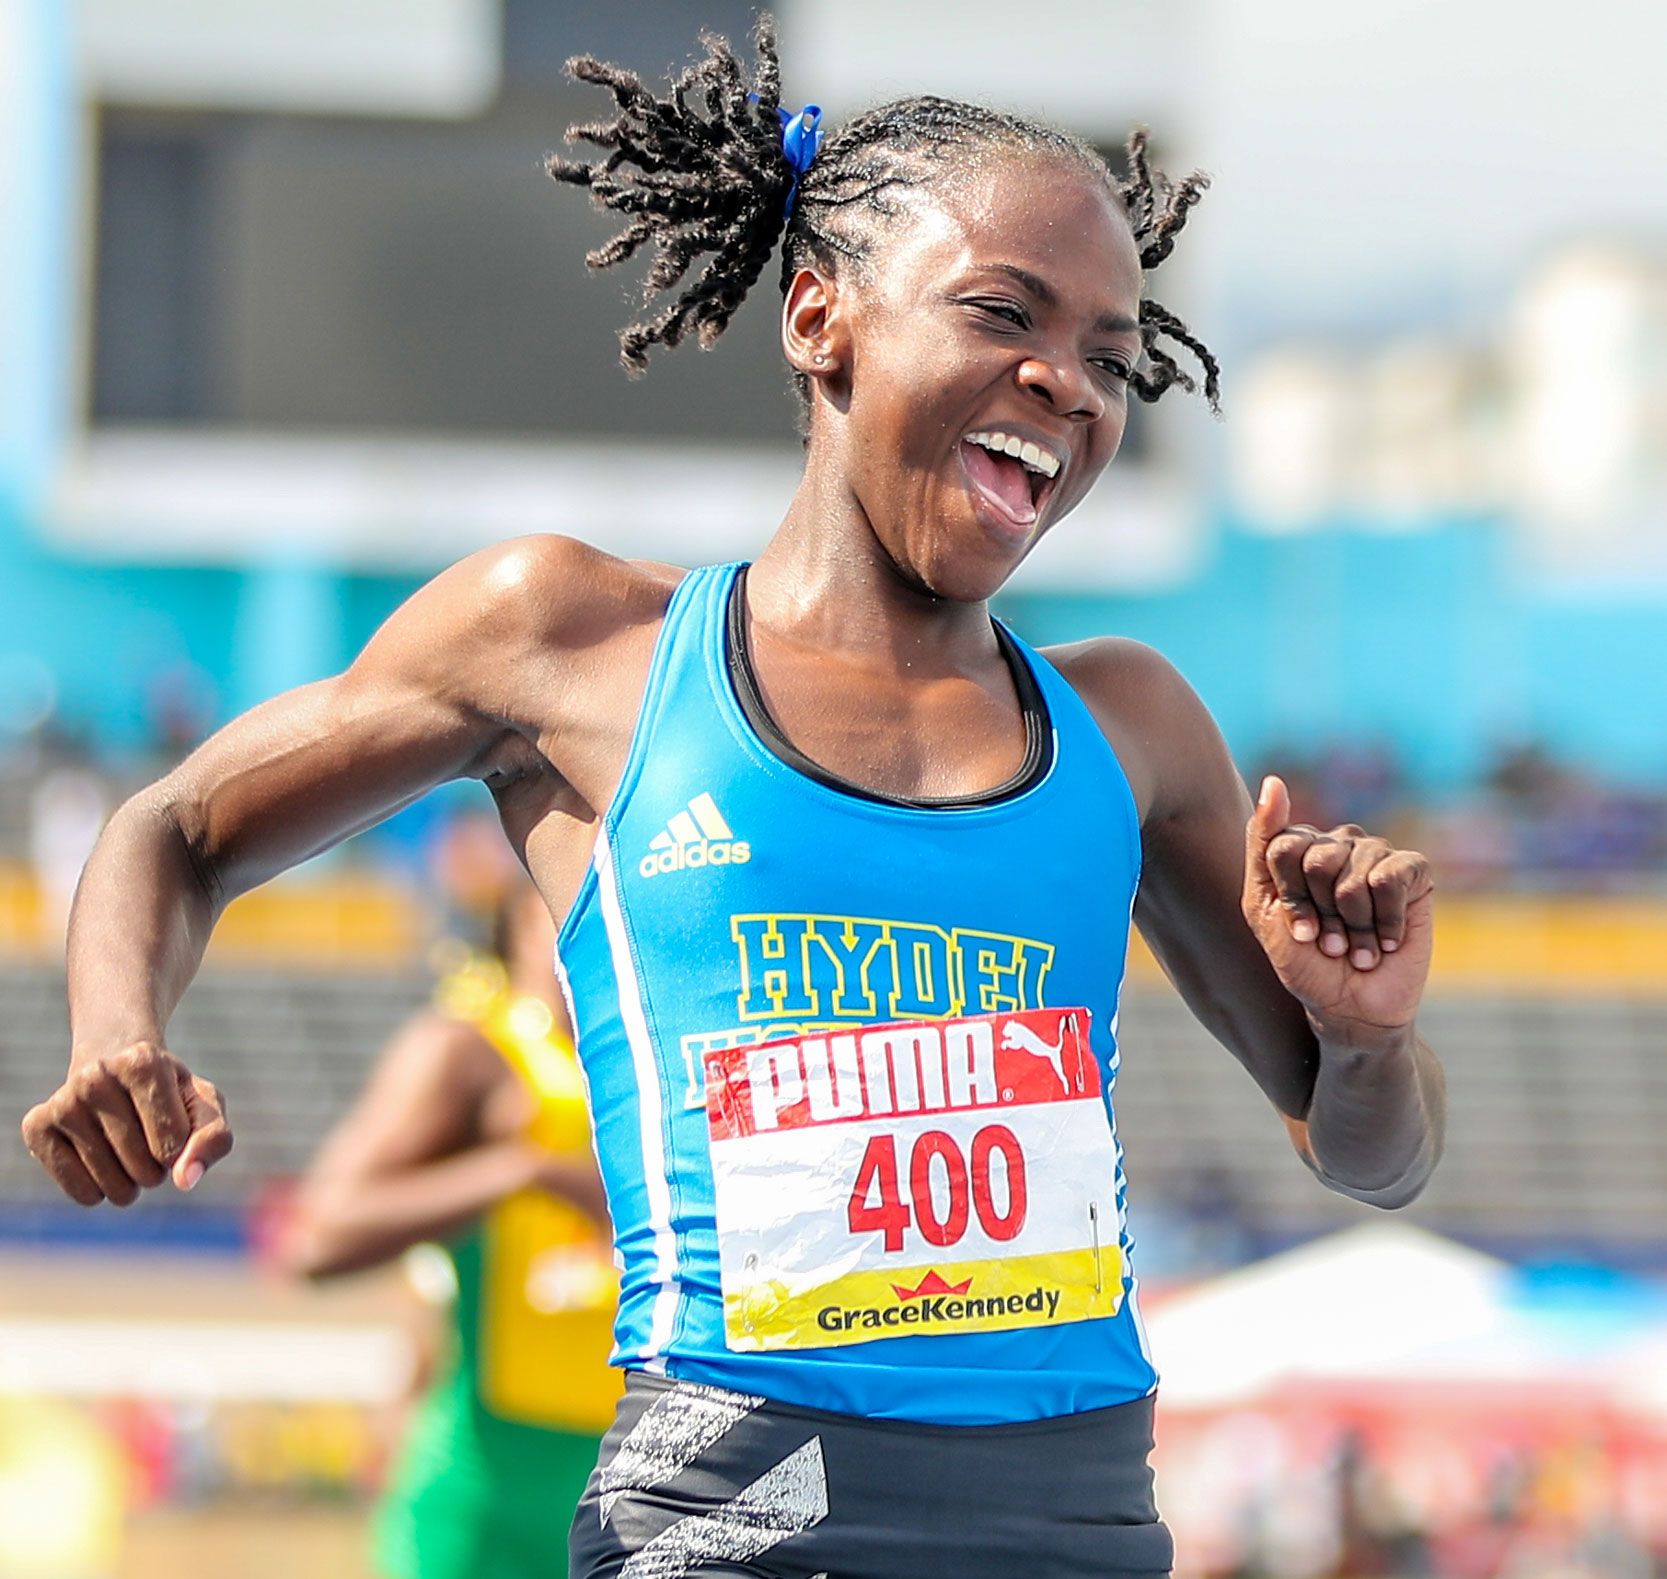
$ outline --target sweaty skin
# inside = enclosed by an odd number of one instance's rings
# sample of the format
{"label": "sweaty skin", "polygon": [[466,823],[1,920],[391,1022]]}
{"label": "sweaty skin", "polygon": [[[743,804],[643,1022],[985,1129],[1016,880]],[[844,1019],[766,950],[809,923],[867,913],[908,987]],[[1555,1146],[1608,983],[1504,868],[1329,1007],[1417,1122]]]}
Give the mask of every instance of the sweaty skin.
{"label": "sweaty skin", "polygon": [[[1132,236],[1114,198],[1074,164],[1046,155],[1008,155],[979,164],[975,177],[915,193],[866,268],[797,274],[782,311],[783,352],[813,386],[806,472],[784,519],[747,576],[748,633],[764,699],[789,740],[838,775],[894,796],[966,795],[1009,780],[1025,756],[1022,713],[984,602],[1091,487],[1122,441],[1142,281]],[[536,536],[482,551],[441,574],[396,612],[345,673],[278,697],[233,722],[114,817],[86,868],[70,928],[71,1071],[64,1086],[25,1118],[26,1143],[72,1199],[127,1204],[168,1174],[187,1189],[231,1146],[220,1093],[165,1050],[166,1025],[228,900],[456,777],[481,778],[553,916],[569,909],[624,762],[656,635],[680,570],[619,560],[573,540]],[[1412,1029],[1428,966],[1431,898],[1426,862],[1352,829],[1291,829],[1283,784],[1271,780],[1256,813],[1208,712],[1170,664],[1139,644],[1108,637],[1050,653],[1102,726],[1132,784],[1143,827],[1144,875],[1135,919],[1196,1015],[1245,1065],[1287,1123],[1295,1149],[1330,1188],[1389,1207],[1416,1196],[1439,1156],[1443,1121],[1442,1072]],[[1049,446],[1065,462],[1026,532],[999,518],[971,485],[961,441],[968,432],[1004,428]]]}

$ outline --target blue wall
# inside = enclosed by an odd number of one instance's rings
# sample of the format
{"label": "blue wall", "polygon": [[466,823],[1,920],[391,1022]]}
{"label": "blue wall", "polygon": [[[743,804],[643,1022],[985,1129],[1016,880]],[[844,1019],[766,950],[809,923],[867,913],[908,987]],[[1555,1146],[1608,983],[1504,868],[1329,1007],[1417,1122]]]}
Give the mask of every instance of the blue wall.
{"label": "blue wall", "polygon": [[1069,641],[1112,631],[1150,643],[1174,661],[1211,707],[1240,760],[1259,757],[1269,747],[1310,745],[1332,739],[1389,741],[1418,783],[1436,791],[1463,786],[1482,769],[1494,745],[1531,736],[1606,777],[1626,782],[1667,784],[1667,597],[1611,593],[1577,602],[1524,578],[1515,567],[1508,526],[1493,521],[1456,521],[1389,536],[1339,526],[1297,538],[1266,538],[1224,524],[1212,562],[1199,578],[1183,589],[1151,596],[1009,597],[1003,611],[1034,641]]}
{"label": "blue wall", "polygon": [[275,691],[339,669],[421,578],[352,576],[280,563],[257,569],[133,567],[76,561],[43,547],[21,523],[0,513],[0,685],[22,657],[42,661],[57,681],[62,722],[118,755],[144,742],[148,690],[157,673],[186,663],[214,681],[220,721]]}
{"label": "blue wall", "polygon": [[[1149,642],[1172,659],[1204,697],[1240,758],[1339,739],[1388,739],[1419,784],[1440,792],[1473,779],[1497,743],[1532,735],[1612,780],[1667,784],[1667,599],[1621,593],[1578,601],[1522,579],[1513,568],[1508,529],[1497,523],[1471,520],[1392,537],[1339,528],[1299,538],[1269,539],[1223,525],[1207,570],[1185,588],[1153,595],[1009,596],[1001,608],[1027,637],[1045,643],[1115,632]],[[215,680],[224,717],[280,687],[330,672],[345,663],[419,578],[351,575],[281,562],[250,570],[123,568],[75,563],[40,546],[20,523],[0,520],[0,672],[15,654],[34,654],[57,674],[66,719],[119,749],[143,737],[146,686],[154,671],[184,658]]]}

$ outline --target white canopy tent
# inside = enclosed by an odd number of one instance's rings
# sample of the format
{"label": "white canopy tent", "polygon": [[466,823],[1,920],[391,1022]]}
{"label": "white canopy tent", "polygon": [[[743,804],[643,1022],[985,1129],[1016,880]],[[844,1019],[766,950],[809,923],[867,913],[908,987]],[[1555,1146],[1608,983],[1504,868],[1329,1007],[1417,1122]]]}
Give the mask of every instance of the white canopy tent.
{"label": "white canopy tent", "polygon": [[[1356,1382],[1576,1387],[1636,1405],[1640,1372],[1626,1357],[1646,1352],[1648,1322],[1634,1317],[1631,1342],[1618,1342],[1614,1322],[1601,1310],[1548,1312],[1522,1296],[1520,1276],[1510,1264],[1409,1225],[1387,1222],[1347,1230],[1231,1272],[1159,1304],[1146,1320],[1154,1357],[1163,1377],[1161,1396],[1167,1409],[1211,1409],[1256,1401],[1293,1385]],[[1667,1355],[1667,1327],[1660,1327],[1654,1340]]]}

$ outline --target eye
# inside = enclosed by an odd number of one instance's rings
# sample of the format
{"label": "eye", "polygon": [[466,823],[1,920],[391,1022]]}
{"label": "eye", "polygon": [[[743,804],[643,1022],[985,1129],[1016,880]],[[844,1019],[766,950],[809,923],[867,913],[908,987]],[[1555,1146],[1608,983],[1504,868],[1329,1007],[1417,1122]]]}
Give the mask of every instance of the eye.
{"label": "eye", "polygon": [[988,316],[1020,328],[1028,328],[1030,323],[1029,315],[1019,304],[1001,299],[978,299],[970,302],[971,306]]}
{"label": "eye", "polygon": [[1093,365],[1110,377],[1126,382],[1132,375],[1133,369],[1127,360],[1121,357],[1091,358]]}

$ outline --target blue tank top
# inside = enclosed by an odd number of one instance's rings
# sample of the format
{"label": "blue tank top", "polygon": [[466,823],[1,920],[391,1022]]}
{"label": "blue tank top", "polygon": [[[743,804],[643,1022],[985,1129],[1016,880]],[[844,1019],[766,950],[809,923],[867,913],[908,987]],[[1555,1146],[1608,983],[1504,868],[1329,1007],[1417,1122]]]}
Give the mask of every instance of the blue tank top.
{"label": "blue tank top", "polygon": [[[1071,1414],[1147,1396],[1157,1383],[1137,1307],[1122,1158],[1112,1114],[1118,1004],[1142,849],[1137,810],[1121,766],[1086,707],[1051,664],[1014,638],[1009,645],[1037,682],[1053,736],[1046,772],[1012,794],[956,809],[914,806],[847,793],[789,764],[750,723],[731,678],[726,615],[740,565],[692,571],[670,599],[618,791],[600,822],[592,863],[556,943],[572,1008],[622,1274],[614,1363],[821,1409],[939,1424],[992,1424]],[[1076,1048],[1075,1090],[1089,1099],[1057,1105],[1106,1133],[1103,1216],[1095,1216],[1093,1266],[1116,1269],[1095,1316],[1068,1320],[1037,1268],[1055,1265],[1047,1253],[972,1276],[961,1236],[988,1245],[1015,1234],[1024,1157],[1001,1154],[1027,1110],[948,1112],[949,1106],[1051,1097],[1069,1085],[1059,1048]],[[756,1291],[725,1306],[724,1270],[756,1234],[786,1233],[796,1243],[824,1232],[864,1294],[818,1306],[786,1348],[752,1338]],[[846,1136],[869,1150],[835,1179],[829,1153],[778,1174],[783,1146]],[[706,1092],[707,1081],[749,1070],[771,1098],[763,1115]],[[870,1110],[842,1130],[815,1120],[847,1113],[860,1041]],[[900,1153],[878,1112],[929,1107],[933,1091],[944,1113],[896,1120]],[[999,1039],[1007,1075],[974,1070]],[[825,1212],[805,1216],[805,1193],[826,1185]],[[879,1047],[883,1107],[875,1109],[871,1042]],[[858,1265],[909,1261],[907,1276],[859,1270]],[[767,1285],[792,1304],[794,1273]],[[918,1253],[885,1259],[894,1237]]]}

